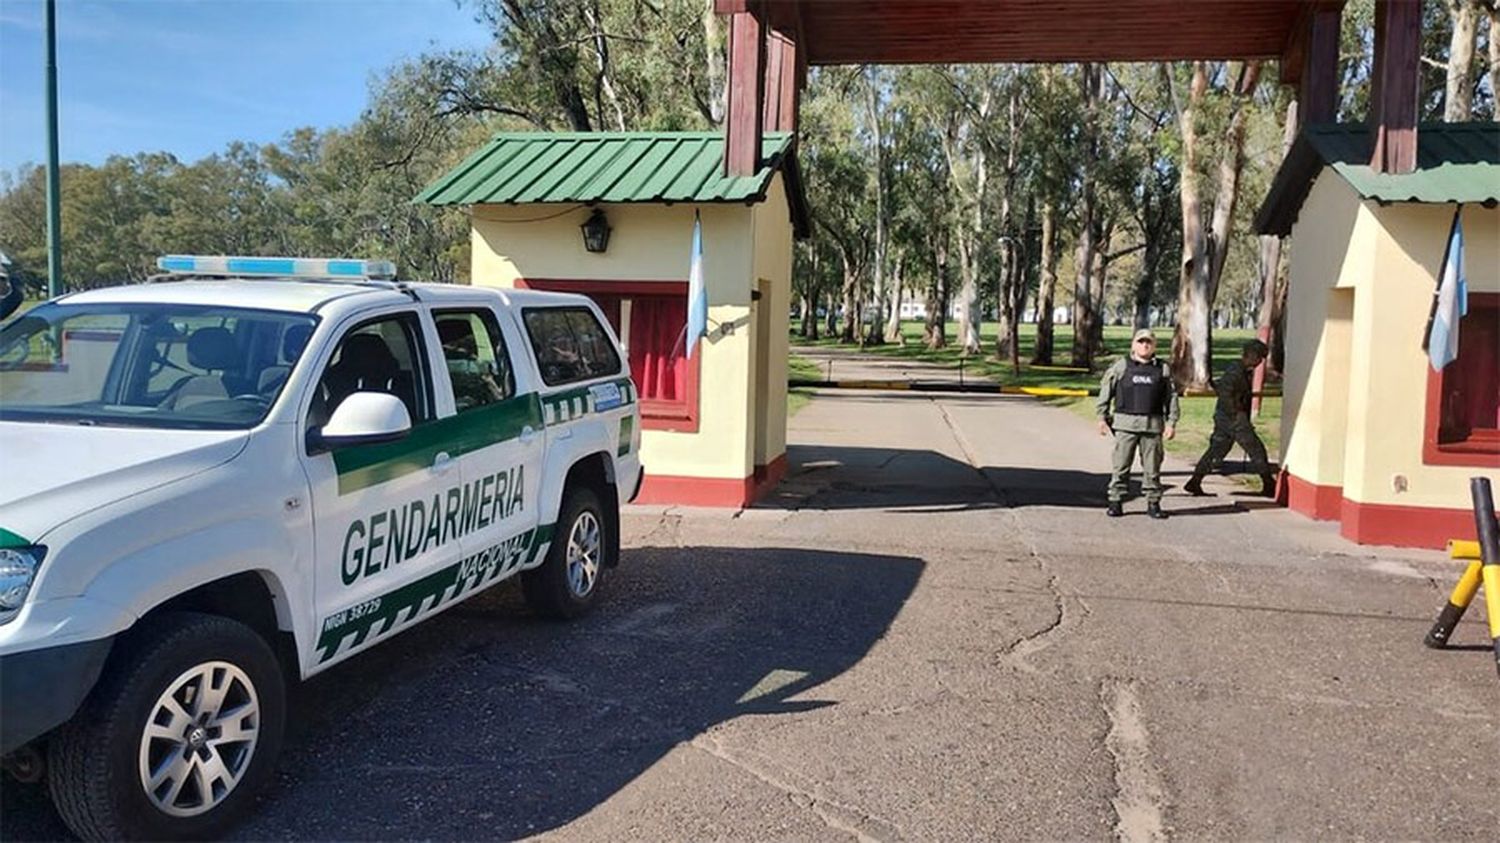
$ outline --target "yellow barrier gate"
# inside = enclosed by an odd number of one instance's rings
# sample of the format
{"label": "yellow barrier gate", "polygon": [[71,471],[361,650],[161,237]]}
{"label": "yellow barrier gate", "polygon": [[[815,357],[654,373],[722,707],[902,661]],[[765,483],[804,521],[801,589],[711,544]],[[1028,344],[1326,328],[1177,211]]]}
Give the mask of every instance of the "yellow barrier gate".
{"label": "yellow barrier gate", "polygon": [[1471,479],[1471,492],[1479,541],[1479,559],[1470,562],[1425,639],[1426,645],[1433,648],[1443,648],[1447,646],[1453,630],[1481,588],[1485,590],[1489,632],[1492,642],[1497,672],[1500,675],[1500,524],[1496,518],[1491,487],[1488,478],[1476,477]]}

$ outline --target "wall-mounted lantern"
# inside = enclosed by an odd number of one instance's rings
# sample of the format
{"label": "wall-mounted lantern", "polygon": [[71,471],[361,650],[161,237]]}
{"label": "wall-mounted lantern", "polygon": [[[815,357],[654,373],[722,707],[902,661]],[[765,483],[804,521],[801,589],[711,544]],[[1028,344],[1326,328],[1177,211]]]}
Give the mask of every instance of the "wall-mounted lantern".
{"label": "wall-mounted lantern", "polygon": [[580,226],[586,250],[595,253],[602,253],[606,251],[611,229],[602,210],[596,208],[585,223]]}

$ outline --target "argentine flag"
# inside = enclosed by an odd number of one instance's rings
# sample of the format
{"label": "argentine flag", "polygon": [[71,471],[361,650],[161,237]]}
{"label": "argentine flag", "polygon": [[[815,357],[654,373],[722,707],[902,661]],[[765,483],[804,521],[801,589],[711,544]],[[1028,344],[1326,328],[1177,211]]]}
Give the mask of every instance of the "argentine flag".
{"label": "argentine flag", "polygon": [[705,335],[707,327],[708,305],[703,272],[703,254],[701,228],[701,220],[695,211],[691,253],[691,262],[689,278],[687,316],[685,340],[687,358],[691,359],[699,338]]}
{"label": "argentine flag", "polygon": [[1459,333],[1459,321],[1467,312],[1467,286],[1463,271],[1463,237],[1460,219],[1456,212],[1448,244],[1441,276],[1438,283],[1428,337],[1427,349],[1430,363],[1434,371],[1439,371],[1458,357]]}

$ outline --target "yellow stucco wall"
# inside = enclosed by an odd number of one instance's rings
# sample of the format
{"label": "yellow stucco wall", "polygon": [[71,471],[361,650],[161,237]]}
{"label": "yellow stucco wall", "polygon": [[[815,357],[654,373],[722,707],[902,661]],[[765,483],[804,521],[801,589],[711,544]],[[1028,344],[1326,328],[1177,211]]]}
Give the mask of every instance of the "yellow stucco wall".
{"label": "yellow stucco wall", "polygon": [[[592,209],[580,208],[560,214],[556,205],[483,205],[472,208],[473,284],[512,288],[517,278],[686,282],[688,276],[694,211],[701,214],[704,243],[704,273],[709,301],[709,332],[696,353],[701,355],[698,432],[647,430],[642,432],[642,458],[650,474],[739,480],[752,475],[757,456],[774,448],[785,449],[786,322],[790,293],[791,231],[781,176],[776,176],[766,202],[756,205],[601,205],[613,230],[604,255],[585,251],[579,228]],[[756,386],[752,371],[757,330],[752,318],[751,291],[758,276],[772,281],[771,314],[779,313],[780,329],[771,331],[772,343],[779,337],[781,353],[769,355],[773,363],[770,414],[767,424],[757,425]]]}
{"label": "yellow stucco wall", "polygon": [[[1341,486],[1344,498],[1361,503],[1465,509],[1469,504],[1467,478],[1483,474],[1500,486],[1500,471],[1422,464],[1428,365],[1421,342],[1452,219],[1452,206],[1362,202],[1341,178],[1326,169],[1315,183],[1293,230],[1287,322],[1287,363],[1283,417],[1284,464],[1295,475],[1320,485]],[[1464,210],[1466,274],[1471,292],[1500,292],[1500,210],[1468,205]]]}
{"label": "yellow stucco wall", "polygon": [[[754,263],[752,276],[763,294],[757,305],[760,324],[757,334],[756,358],[765,364],[760,368],[757,394],[764,397],[755,409],[757,433],[753,456],[755,465],[767,465],[786,452],[787,395],[789,342],[789,319],[792,289],[793,232],[790,224],[789,207],[782,178],[778,174],[768,192],[767,201],[755,207],[753,219],[754,233]],[[768,342],[770,347],[763,349],[758,344]]]}

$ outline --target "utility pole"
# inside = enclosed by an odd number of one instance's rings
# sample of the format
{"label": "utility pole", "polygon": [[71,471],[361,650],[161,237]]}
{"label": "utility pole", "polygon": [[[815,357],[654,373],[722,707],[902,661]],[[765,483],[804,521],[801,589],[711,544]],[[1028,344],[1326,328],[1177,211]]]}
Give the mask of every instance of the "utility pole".
{"label": "utility pole", "polygon": [[48,284],[48,297],[52,298],[62,294],[62,271],[60,217],[60,200],[56,68],[56,0],[46,0],[45,9],[46,67],[46,108],[48,155],[47,164],[47,235],[49,279]]}

